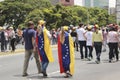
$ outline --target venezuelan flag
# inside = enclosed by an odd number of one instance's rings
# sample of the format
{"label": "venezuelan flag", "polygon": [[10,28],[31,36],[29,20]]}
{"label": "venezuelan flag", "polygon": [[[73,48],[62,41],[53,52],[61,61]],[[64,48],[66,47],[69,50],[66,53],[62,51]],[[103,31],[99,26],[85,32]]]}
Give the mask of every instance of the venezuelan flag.
{"label": "venezuelan flag", "polygon": [[40,33],[39,37],[38,35],[36,39],[38,40],[36,40],[38,45],[38,49],[40,56],[41,60],[47,62],[53,62],[54,61],[53,57],[52,52],[50,41],[47,35],[47,29],[45,28],[43,28],[43,31],[41,35]]}
{"label": "venezuelan flag", "polygon": [[60,73],[63,73],[67,71],[70,71],[71,74],[75,73],[74,72],[74,50],[73,41],[70,35],[68,34],[70,33],[65,32],[65,40],[63,44],[60,42],[60,36],[58,36],[58,54],[60,69]]}

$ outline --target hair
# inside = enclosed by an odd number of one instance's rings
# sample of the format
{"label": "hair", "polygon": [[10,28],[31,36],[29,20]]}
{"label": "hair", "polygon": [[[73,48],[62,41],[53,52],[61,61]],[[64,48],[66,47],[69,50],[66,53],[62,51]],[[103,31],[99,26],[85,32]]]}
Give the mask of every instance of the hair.
{"label": "hair", "polygon": [[80,22],[79,27],[82,27],[83,25],[83,23],[81,23]]}
{"label": "hair", "polygon": [[62,27],[60,34],[60,41],[63,45],[65,38],[64,33],[64,29]]}
{"label": "hair", "polygon": [[33,21],[29,21],[27,25],[29,27],[32,25],[34,25]]}
{"label": "hair", "polygon": [[117,30],[113,27],[111,27],[110,31],[115,31]]}
{"label": "hair", "polygon": [[93,29],[89,29],[87,28],[88,31],[91,31]]}

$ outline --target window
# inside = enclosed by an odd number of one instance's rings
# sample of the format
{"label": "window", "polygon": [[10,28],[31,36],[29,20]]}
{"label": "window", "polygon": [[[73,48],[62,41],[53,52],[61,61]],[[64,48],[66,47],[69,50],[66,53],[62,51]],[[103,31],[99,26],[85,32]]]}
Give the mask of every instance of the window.
{"label": "window", "polygon": [[65,0],[66,2],[70,2],[70,0]]}

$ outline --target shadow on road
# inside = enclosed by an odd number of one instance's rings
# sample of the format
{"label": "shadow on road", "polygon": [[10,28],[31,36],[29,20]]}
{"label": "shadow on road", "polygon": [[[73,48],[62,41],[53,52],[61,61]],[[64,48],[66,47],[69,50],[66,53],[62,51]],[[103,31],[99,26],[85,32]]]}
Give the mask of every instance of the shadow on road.
{"label": "shadow on road", "polygon": [[96,62],[88,62],[90,63],[86,63],[89,64],[96,64]]}
{"label": "shadow on road", "polygon": [[68,78],[64,78],[64,76],[52,76],[48,78],[55,78],[56,80],[60,79],[65,80],[73,80],[73,77]]}
{"label": "shadow on road", "polygon": [[31,80],[38,79],[44,79],[46,77],[41,76],[43,75],[33,74],[29,74],[28,76],[24,77],[23,78],[21,74],[17,74],[19,75],[14,75],[14,77],[22,78],[33,79]]}

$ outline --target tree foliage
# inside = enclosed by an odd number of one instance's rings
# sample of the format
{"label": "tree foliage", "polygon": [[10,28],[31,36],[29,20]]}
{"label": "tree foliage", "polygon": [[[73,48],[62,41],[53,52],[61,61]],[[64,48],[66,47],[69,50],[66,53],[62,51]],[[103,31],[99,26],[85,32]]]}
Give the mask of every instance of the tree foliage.
{"label": "tree foliage", "polygon": [[49,29],[56,28],[66,25],[68,25],[68,26],[72,24],[73,25],[77,25],[80,23],[78,22],[83,22],[85,24],[93,24],[97,23],[101,26],[103,26],[110,23],[114,23],[116,22],[114,13],[113,15],[108,15],[108,14],[107,10],[98,8],[89,8],[77,6],[63,6],[59,4],[52,6],[49,0],[5,0],[5,1],[0,3],[0,25],[2,26],[6,24],[8,25],[12,25],[16,27],[21,26],[25,26],[24,24],[30,20],[34,21],[36,24],[37,25],[38,20],[40,20],[42,19],[46,21],[46,24]]}
{"label": "tree foliage", "polygon": [[25,18],[32,9],[32,8],[29,4],[25,4],[18,2],[5,2],[7,1],[1,3],[2,6],[0,6],[0,15],[2,18],[3,19],[0,18],[0,23],[1,21],[0,25],[5,25],[3,24],[9,25],[13,25],[17,27],[19,24],[24,23]]}

